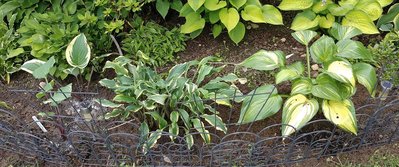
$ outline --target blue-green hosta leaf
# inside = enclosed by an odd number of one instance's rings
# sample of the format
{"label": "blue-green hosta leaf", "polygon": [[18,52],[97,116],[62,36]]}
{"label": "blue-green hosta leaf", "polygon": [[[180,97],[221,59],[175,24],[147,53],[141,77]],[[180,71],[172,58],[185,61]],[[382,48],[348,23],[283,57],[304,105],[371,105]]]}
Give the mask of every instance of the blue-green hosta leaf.
{"label": "blue-green hosta leaf", "polygon": [[314,62],[321,64],[322,63],[327,62],[332,59],[337,51],[337,47],[335,44],[334,39],[328,36],[324,35],[320,38],[315,42],[314,42],[310,48],[310,53],[312,58]]}
{"label": "blue-green hosta leaf", "polygon": [[195,11],[197,11],[205,2],[205,0],[189,0],[187,1],[191,8]]}
{"label": "blue-green hosta leaf", "polygon": [[309,43],[317,34],[315,31],[307,30],[301,30],[303,31],[298,31],[291,34],[297,41],[304,45],[308,45]]}
{"label": "blue-green hosta leaf", "polygon": [[54,57],[51,57],[49,60],[33,71],[32,74],[36,79],[41,79],[46,78],[49,73],[50,73],[50,69],[52,68],[55,63],[55,61]]}
{"label": "blue-green hosta leaf", "polygon": [[266,23],[266,21],[261,8],[255,5],[249,5],[245,6],[244,10],[241,11],[241,17],[246,21],[250,21],[256,23]]}
{"label": "blue-green hosta leaf", "polygon": [[379,32],[373,22],[365,12],[358,10],[352,10],[346,14],[342,21],[342,25],[345,26],[352,26],[357,28],[361,31],[366,34],[378,34]]}
{"label": "blue-green hosta leaf", "polygon": [[31,74],[33,74],[33,70],[34,71],[44,64],[45,64],[45,62],[37,59],[34,59],[27,61],[22,65],[20,69]]}
{"label": "blue-green hosta leaf", "polygon": [[197,118],[193,119],[191,119],[191,123],[192,122],[195,129],[199,132],[205,143],[210,143],[211,139],[211,137],[209,131],[205,129],[205,127],[202,121],[201,121]]}
{"label": "blue-green hosta leaf", "polygon": [[272,24],[275,25],[283,25],[283,18],[281,13],[277,8],[272,5],[263,5],[262,8],[263,15],[265,19],[266,23]]}
{"label": "blue-green hosta leaf", "polygon": [[329,34],[333,36],[333,37],[339,41],[342,40],[346,39],[350,39],[351,38],[359,35],[363,33],[358,29],[354,27],[348,26],[343,26],[337,23],[334,23],[332,27],[329,31]]}
{"label": "blue-green hosta leaf", "polygon": [[299,94],[289,98],[284,105],[283,111],[282,124],[283,124],[282,129],[282,136],[288,136],[302,128],[304,126],[313,118],[319,109],[319,105],[316,99],[307,99],[304,95],[300,94]]}
{"label": "blue-green hosta leaf", "polygon": [[284,66],[285,62],[285,56],[283,52],[281,51],[269,51],[261,50],[256,53],[243,61],[238,65],[253,69],[266,71],[273,70],[280,67]]}
{"label": "blue-green hosta leaf", "polygon": [[336,56],[342,57],[350,59],[360,59],[365,60],[372,61],[373,56],[369,50],[360,42],[359,41],[355,41],[348,39],[344,40],[342,40],[337,43],[337,52]]}
{"label": "blue-green hosta leaf", "polygon": [[218,130],[219,130],[225,133],[226,135],[227,131],[227,128],[225,124],[222,119],[218,116],[216,115],[212,115],[204,114],[200,116],[205,119],[207,122]]}
{"label": "blue-green hosta leaf", "polygon": [[187,34],[192,33],[196,31],[201,30],[205,27],[205,19],[202,18],[201,15],[195,12],[192,12],[185,16],[186,20],[185,25],[184,23],[181,27],[181,33]]}
{"label": "blue-green hosta leaf", "polygon": [[70,98],[72,93],[72,84],[68,84],[67,86],[62,87],[55,93],[54,94],[51,98],[43,102],[46,104],[51,103],[52,107],[53,106],[59,105],[58,104],[66,99]]}
{"label": "blue-green hosta leaf", "polygon": [[235,8],[231,8],[227,9],[228,8],[222,8],[219,13],[219,17],[221,21],[227,29],[229,33],[231,31],[238,25],[240,18],[240,16],[238,12]]}
{"label": "blue-green hosta leaf", "polygon": [[372,21],[374,21],[380,18],[383,12],[383,10],[380,4],[377,0],[360,0],[355,7],[356,10],[360,10],[366,13]]}
{"label": "blue-green hosta leaf", "polygon": [[311,29],[317,27],[319,24],[320,16],[315,14],[315,13],[310,10],[306,10],[306,11],[300,13],[296,15],[291,25],[291,29],[297,31]]}
{"label": "blue-green hosta leaf", "polygon": [[212,0],[206,0],[204,4],[205,8],[206,8],[211,11],[215,11],[225,7],[227,5],[226,1]]}
{"label": "blue-green hosta leaf", "polygon": [[262,120],[268,117],[273,115],[279,111],[282,105],[282,98],[277,93],[277,89],[272,85],[264,85],[250,92],[247,97],[245,97],[241,108],[240,117],[238,122],[239,124],[243,124],[250,123],[255,121]]}
{"label": "blue-green hosta leaf", "polygon": [[246,5],[247,0],[229,0],[229,1],[231,4],[232,5],[237,9],[238,9],[244,5],[245,3]]}
{"label": "blue-green hosta leaf", "polygon": [[322,108],[325,117],[334,124],[336,125],[343,130],[354,134],[357,135],[357,122],[355,113],[355,109],[353,104],[350,100],[336,101],[323,100]]}
{"label": "blue-green hosta leaf", "polygon": [[333,78],[339,81],[344,83],[348,83],[355,87],[355,83],[356,83],[353,73],[352,65],[348,62],[344,61],[335,61],[328,65],[327,72],[327,74],[331,76]]}
{"label": "blue-green hosta leaf", "polygon": [[231,40],[236,44],[237,44],[244,38],[246,30],[245,25],[241,22],[239,22],[235,28],[228,32],[228,34]]}
{"label": "blue-green hosta leaf", "polygon": [[282,0],[278,7],[279,8],[282,10],[302,10],[307,9],[311,7],[312,7],[314,1],[312,0]]}
{"label": "blue-green hosta leaf", "polygon": [[369,92],[373,97],[375,96],[375,92],[377,81],[377,77],[376,72],[374,67],[369,64],[365,63],[357,63],[353,65],[353,69],[356,77],[359,83],[366,87]]}
{"label": "blue-green hosta leaf", "polygon": [[67,62],[70,66],[78,68],[83,69],[87,66],[90,60],[91,55],[91,51],[90,47],[87,42],[86,36],[84,34],[80,34],[74,38],[68,45],[65,53]]}
{"label": "blue-green hosta leaf", "polygon": [[285,81],[290,81],[300,77],[303,73],[305,69],[303,63],[299,61],[292,64],[283,69],[279,72],[277,73],[276,78],[276,84],[278,84]]}
{"label": "blue-green hosta leaf", "polygon": [[311,93],[312,87],[313,85],[311,80],[307,78],[302,78],[295,80],[292,86],[291,93],[291,95],[302,94],[306,95]]}

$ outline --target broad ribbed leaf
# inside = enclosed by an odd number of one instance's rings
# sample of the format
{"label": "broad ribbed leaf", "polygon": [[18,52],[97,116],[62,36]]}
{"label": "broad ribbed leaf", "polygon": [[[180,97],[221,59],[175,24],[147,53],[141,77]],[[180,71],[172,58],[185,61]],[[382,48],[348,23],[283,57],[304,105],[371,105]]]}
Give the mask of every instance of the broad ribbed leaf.
{"label": "broad ribbed leaf", "polygon": [[353,86],[355,86],[355,78],[353,74],[353,71],[352,66],[349,62],[343,61],[335,61],[328,65],[327,72],[327,74],[331,76],[333,78],[339,81],[344,83],[348,83],[352,85]]}
{"label": "broad ribbed leaf", "polygon": [[283,18],[281,13],[277,8],[272,5],[263,5],[262,8],[263,15],[265,19],[266,23],[272,24],[275,25],[283,25]]}
{"label": "broad ribbed leaf", "polygon": [[372,21],[374,21],[380,18],[383,12],[383,10],[380,4],[380,3],[375,0],[360,0],[355,7],[356,10],[360,10],[366,13]]}
{"label": "broad ribbed leaf", "polygon": [[166,100],[169,96],[165,94],[154,94],[156,95],[152,95],[148,96],[148,99],[150,99],[154,101],[159,104],[164,105]]}
{"label": "broad ribbed leaf", "polygon": [[375,96],[375,92],[377,81],[377,77],[376,72],[374,67],[369,64],[365,63],[357,63],[353,65],[353,69],[356,77],[359,83],[366,87],[369,92],[373,97]]}
{"label": "broad ribbed leaf", "polygon": [[315,85],[312,87],[312,91],[311,91],[314,96],[324,99],[335,100],[342,100],[342,98],[339,93],[339,88],[335,87],[337,86],[333,84],[323,84],[321,85]]}
{"label": "broad ribbed leaf", "polygon": [[302,10],[310,8],[313,4],[313,0],[282,0],[278,7],[282,10]]}
{"label": "broad ribbed leaf", "polygon": [[320,16],[309,10],[307,10],[305,11],[300,13],[296,15],[291,25],[291,29],[297,31],[311,29],[318,26],[319,24]]}
{"label": "broad ribbed leaf", "polygon": [[27,61],[22,65],[20,69],[31,74],[33,74],[33,70],[34,71],[44,64],[47,62],[45,62],[40,60],[34,59]]}
{"label": "broad ribbed leaf", "polygon": [[277,89],[272,85],[266,85],[264,86],[258,87],[258,88],[250,92],[244,100],[241,108],[240,117],[238,123],[241,124],[250,123],[255,121],[262,120],[277,113],[280,109],[282,104],[282,99],[277,93]]}
{"label": "broad ribbed leaf", "polygon": [[357,122],[355,113],[355,109],[353,104],[350,100],[338,101],[332,101],[324,100],[322,106],[323,112],[325,117],[330,121],[336,125],[343,130],[354,134],[357,135]]}
{"label": "broad ribbed leaf", "polygon": [[363,33],[358,29],[354,27],[348,26],[343,26],[337,23],[334,23],[332,27],[329,31],[329,34],[333,36],[336,39],[340,41],[340,40],[349,39],[351,38],[359,35]]}
{"label": "broad ribbed leaf", "polygon": [[331,37],[324,35],[320,38],[315,42],[314,42],[310,48],[310,53],[313,60],[315,62],[320,64],[328,61],[332,59],[337,51],[337,47],[335,44],[334,39],[331,38]]}
{"label": "broad ribbed leaf", "polygon": [[338,53],[335,55],[337,56],[352,59],[359,59],[372,61],[372,59],[373,55],[371,53],[362,43],[358,41],[355,41],[348,39],[344,40],[342,40],[337,43],[337,49]]}
{"label": "broad ribbed leaf", "polygon": [[399,13],[399,3],[392,5],[389,9],[386,15],[380,16],[382,17],[378,20],[377,25],[379,27],[390,22],[392,22]]}
{"label": "broad ribbed leaf", "polygon": [[315,31],[305,30],[301,30],[303,31],[298,31],[291,34],[297,41],[304,45],[308,45],[309,43],[317,34]]}
{"label": "broad ribbed leaf", "polygon": [[42,79],[46,78],[49,73],[50,73],[50,69],[52,68],[55,63],[55,61],[54,57],[51,57],[49,60],[33,71],[32,74],[36,79]]}
{"label": "broad ribbed leaf", "polygon": [[238,24],[240,19],[240,16],[238,12],[235,8],[231,8],[227,9],[228,8],[222,8],[219,13],[219,17],[221,21],[227,29],[229,32],[233,30]]}
{"label": "broad ribbed leaf", "polygon": [[246,6],[245,6],[244,10],[242,10],[241,14],[242,18],[246,21],[250,21],[256,23],[266,23],[266,21],[261,8],[255,5],[248,5]]}
{"label": "broad ribbed leaf", "polygon": [[342,25],[345,26],[352,26],[357,28],[366,34],[378,34],[379,32],[373,22],[365,12],[358,10],[355,10],[348,12],[345,16],[342,21]]}
{"label": "broad ribbed leaf", "polygon": [[276,68],[284,66],[285,62],[285,56],[283,52],[279,51],[269,51],[261,50],[256,53],[243,61],[238,65],[248,68],[259,70],[267,71],[276,69]]}
{"label": "broad ribbed leaf", "polygon": [[302,94],[306,95],[311,93],[312,87],[313,85],[310,79],[306,78],[302,78],[295,80],[292,86],[291,93],[291,95]]}
{"label": "broad ribbed leaf", "polygon": [[86,36],[84,34],[80,34],[74,38],[68,45],[65,53],[67,62],[70,66],[78,68],[83,69],[87,66],[90,60],[91,55],[91,51],[90,47],[87,42]]}
{"label": "broad ribbed leaf", "polygon": [[[343,4],[339,5],[334,3],[328,6],[328,9],[331,14],[335,16],[344,16],[350,11],[354,8],[354,5],[348,4]],[[339,2],[344,2],[342,1],[341,1]]]}
{"label": "broad ribbed leaf", "polygon": [[277,73],[276,78],[276,84],[278,84],[285,81],[290,81],[300,77],[303,73],[305,69],[303,63],[301,62],[297,62],[295,63],[290,65],[283,69],[279,72]]}

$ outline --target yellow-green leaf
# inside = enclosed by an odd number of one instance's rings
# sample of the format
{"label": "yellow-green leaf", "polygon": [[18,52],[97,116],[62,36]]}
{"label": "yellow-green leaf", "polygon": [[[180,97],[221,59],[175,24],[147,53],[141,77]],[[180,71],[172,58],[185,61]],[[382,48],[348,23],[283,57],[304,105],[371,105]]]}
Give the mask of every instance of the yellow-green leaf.
{"label": "yellow-green leaf", "polygon": [[313,4],[313,0],[282,0],[278,7],[282,10],[302,10],[310,8]]}
{"label": "yellow-green leaf", "polygon": [[222,8],[219,13],[219,17],[221,21],[225,26],[229,32],[233,30],[238,24],[240,19],[240,16],[237,10],[233,8],[228,9],[226,8]]}
{"label": "yellow-green leaf", "polygon": [[358,10],[353,10],[346,14],[347,15],[343,18],[342,23],[343,26],[352,26],[359,29],[361,31],[366,34],[378,34],[379,32],[372,20],[369,17],[365,12]]}

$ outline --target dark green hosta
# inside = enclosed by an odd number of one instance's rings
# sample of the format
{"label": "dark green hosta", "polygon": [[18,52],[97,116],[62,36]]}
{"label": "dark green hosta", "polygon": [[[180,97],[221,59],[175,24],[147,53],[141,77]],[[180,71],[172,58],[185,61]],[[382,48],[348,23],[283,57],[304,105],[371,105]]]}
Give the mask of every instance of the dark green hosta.
{"label": "dark green hosta", "polygon": [[[98,100],[102,105],[114,109],[106,115],[106,119],[114,117],[119,117],[122,119],[131,119],[132,114],[144,122],[141,127],[142,133],[146,134],[148,142],[143,145],[151,148],[163,130],[171,134],[170,139],[174,140],[177,135],[185,135],[187,143],[190,148],[193,144],[193,137],[190,133],[193,129],[199,132],[204,141],[208,144],[211,140],[210,135],[204,125],[208,124],[225,133],[227,132],[227,128],[217,110],[212,107],[210,103],[202,101],[204,99],[214,99],[213,103],[222,105],[231,106],[231,98],[235,95],[241,95],[240,91],[235,87],[235,83],[245,81],[232,74],[222,77],[217,78],[208,82],[204,82],[205,78],[222,70],[224,66],[216,67],[209,65],[208,61],[219,61],[214,57],[207,57],[199,61],[192,61],[176,65],[169,72],[166,76],[160,75],[150,68],[141,64],[137,65],[133,65],[131,60],[125,57],[119,57],[112,61],[108,61],[104,68],[107,69],[112,69],[116,72],[116,77],[112,79],[104,79],[100,81],[100,84],[114,91],[116,95],[111,101],[105,100]],[[157,129],[157,132],[149,133],[150,129],[152,130]]]}
{"label": "dark green hosta", "polygon": [[386,14],[385,14],[378,20],[377,25],[382,31],[390,31],[394,30],[395,31],[399,31],[399,3],[395,3],[395,4],[391,6]]}
{"label": "dark green hosta", "polygon": [[338,2],[331,0],[283,0],[278,7],[282,10],[303,10],[301,13],[297,14],[292,23],[291,28],[292,29],[297,31],[302,30],[320,28],[328,29],[332,27],[334,22],[340,23],[345,26],[352,26],[357,28],[366,34],[375,34],[379,33],[377,28],[373,21],[378,20],[381,16],[383,12],[383,7],[387,6],[393,2],[393,0],[339,0]]}
{"label": "dark green hosta", "polygon": [[[334,38],[325,35],[316,40],[313,44],[309,44],[318,33],[308,30],[296,32],[292,34],[297,41],[306,46],[307,54],[307,76],[305,72],[305,67],[302,62],[298,62],[288,65],[285,64],[285,55],[279,51],[270,52],[266,51],[260,51],[247,59],[239,65],[254,69],[266,71],[280,69],[276,76],[276,85],[289,80],[292,84],[292,88],[290,96],[285,102],[283,107],[282,120],[283,125],[282,132],[282,136],[288,136],[301,128],[309,122],[321,107],[326,118],[339,127],[344,130],[357,135],[357,126],[354,106],[350,99],[356,93],[356,82],[366,87],[370,94],[374,97],[377,81],[376,72],[373,66],[368,63],[374,63],[372,55],[360,42],[351,40],[351,38],[362,33],[358,29],[351,27],[347,27],[334,24],[330,32]],[[246,123],[262,119],[274,114],[281,108],[282,100],[277,91],[273,91],[272,86],[268,86],[270,93],[266,96],[262,97],[253,96],[252,103],[247,106],[244,105],[243,109],[250,108],[249,110],[241,110],[241,115],[251,113],[252,117],[241,123]],[[311,76],[311,72],[310,68],[311,62],[320,66],[316,76]],[[273,101],[265,103],[267,99]],[[261,112],[259,108],[265,108]],[[257,119],[255,115],[261,116]]]}

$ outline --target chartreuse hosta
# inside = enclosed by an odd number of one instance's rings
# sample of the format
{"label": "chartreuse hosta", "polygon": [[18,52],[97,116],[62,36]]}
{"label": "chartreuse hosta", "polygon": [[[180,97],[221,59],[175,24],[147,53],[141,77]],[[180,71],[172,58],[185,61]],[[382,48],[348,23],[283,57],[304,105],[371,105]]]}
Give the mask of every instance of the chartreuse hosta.
{"label": "chartreuse hosta", "polygon": [[[274,114],[282,107],[282,135],[287,136],[292,134],[307,124],[315,115],[320,109],[324,114],[325,118],[332,122],[340,128],[350,133],[357,134],[357,125],[354,105],[350,99],[356,93],[356,82],[366,87],[370,94],[374,97],[377,80],[376,72],[373,66],[369,64],[374,62],[370,52],[359,42],[351,40],[351,38],[362,33],[357,28],[341,26],[335,23],[329,33],[335,38],[324,35],[311,44],[310,43],[318,33],[308,30],[296,32],[292,34],[297,41],[306,46],[307,54],[307,61],[306,66],[300,61],[294,63],[289,65],[285,64],[285,55],[279,51],[275,51],[271,52],[262,50],[247,59],[238,65],[258,70],[266,71],[279,69],[275,79],[276,84],[288,81],[292,83],[291,93],[282,105],[283,101],[281,97],[271,85],[261,87],[259,93],[270,92],[266,95],[254,96],[249,105],[244,103],[241,115],[245,118],[238,123],[246,123],[263,119]],[[311,63],[318,64],[321,68],[316,76],[311,76]],[[263,91],[263,87],[268,87],[268,90]],[[267,99],[270,100],[265,104]]]}
{"label": "chartreuse hosta", "polygon": [[200,34],[204,28],[206,22],[210,22],[212,25],[212,33],[215,38],[221,34],[224,29],[226,29],[231,40],[237,44],[244,38],[246,29],[243,21],[249,21],[255,23],[265,23],[277,25],[281,25],[283,24],[281,12],[273,6],[267,4],[265,5],[261,4],[259,0],[188,0],[179,11],[181,17],[185,17],[186,21],[184,25],[181,26],[181,33],[190,34],[194,37]]}
{"label": "chartreuse hosta", "polygon": [[[45,83],[40,85],[40,87],[43,92],[41,92],[36,95],[38,99],[45,97],[46,93],[50,92],[51,97],[44,101],[45,104],[57,105],[64,100],[71,97],[72,88],[72,84],[59,88],[55,93],[51,93],[54,88],[54,80],[50,81],[48,80],[48,76],[52,67],[54,66],[55,62],[54,57],[51,57],[47,62],[36,59],[33,59],[26,62],[21,66],[21,70],[25,71],[33,75],[37,79],[44,79]],[[66,71],[70,74],[72,74],[76,77],[81,73],[88,64],[90,57],[91,50],[87,42],[86,38],[84,34],[80,34],[73,39],[69,44],[67,48],[65,53],[66,59],[71,68]]]}
{"label": "chartreuse hosta", "polygon": [[[141,137],[143,137],[142,147],[144,152],[156,144],[163,131],[169,132],[171,141],[175,141],[176,136],[184,135],[189,148],[193,145],[194,141],[192,134],[193,130],[200,134],[205,143],[211,142],[211,137],[205,125],[210,125],[220,131],[227,133],[227,127],[220,116],[218,111],[208,102],[201,99],[213,99],[215,103],[231,107],[231,98],[238,95],[242,95],[235,85],[237,83],[245,83],[245,79],[238,78],[236,75],[232,74],[205,82],[204,79],[222,70],[224,66],[218,67],[211,66],[208,62],[220,61],[215,57],[207,57],[199,61],[192,61],[176,65],[169,72],[166,76],[158,74],[152,69],[140,63],[134,66],[133,60],[121,56],[112,61],[106,62],[104,69],[112,69],[116,72],[116,77],[109,79],[102,79],[99,83],[103,86],[113,90],[116,94],[112,101],[106,100],[97,100],[104,106],[113,109],[105,115],[106,119],[117,117],[125,120],[134,117],[138,118],[143,122],[140,128]],[[138,52],[138,56],[144,53]]]}
{"label": "chartreuse hosta", "polygon": [[383,12],[383,7],[387,6],[393,2],[393,0],[341,0],[337,1],[329,0],[283,0],[278,7],[282,10],[303,10],[303,12],[297,14],[292,23],[291,28],[292,29],[297,31],[302,30],[319,28],[323,28],[327,29],[331,28],[334,22],[338,22],[345,26],[352,26],[357,28],[366,34],[375,34],[379,33],[377,28],[373,21],[375,21],[380,18]]}

